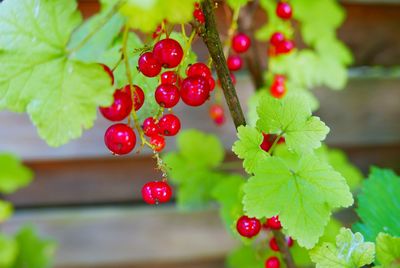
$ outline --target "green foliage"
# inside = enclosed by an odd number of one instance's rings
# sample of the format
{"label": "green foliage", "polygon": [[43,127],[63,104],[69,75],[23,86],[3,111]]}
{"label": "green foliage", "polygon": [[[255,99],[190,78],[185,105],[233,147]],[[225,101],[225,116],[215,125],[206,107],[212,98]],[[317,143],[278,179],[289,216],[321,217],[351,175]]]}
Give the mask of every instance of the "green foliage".
{"label": "green foliage", "polygon": [[19,159],[12,155],[4,153],[0,153],[0,192],[5,194],[9,194],[14,192],[18,189],[27,185],[32,181],[33,173],[29,169],[22,165]]}
{"label": "green foliage", "polygon": [[227,3],[231,8],[235,10],[239,9],[244,6],[250,1],[246,0],[227,0]]}
{"label": "green foliage", "polygon": [[80,24],[81,18],[77,10],[75,1],[66,1],[24,0],[16,1],[8,0],[0,4],[0,71],[2,75],[0,79],[0,109],[6,108],[12,111],[19,112],[26,111],[37,128],[40,136],[51,146],[59,146],[74,138],[81,136],[83,130],[91,127],[96,116],[96,110],[99,105],[107,105],[111,103],[113,90],[108,76],[99,64],[89,64],[71,59],[67,49],[67,45],[72,31]]}
{"label": "green foliage", "polygon": [[336,239],[336,245],[332,243],[324,243],[321,245],[316,247],[310,251],[310,255],[313,262],[315,262],[317,268],[353,268],[362,267],[365,265],[370,264],[374,261],[375,249],[375,245],[370,242],[365,242],[361,233],[352,233],[350,229],[342,228]]}
{"label": "green foliage", "polygon": [[11,268],[16,259],[18,251],[18,246],[16,242],[13,238],[0,234],[0,268]]}
{"label": "green foliage", "polygon": [[311,152],[312,150],[321,146],[321,141],[325,139],[325,138],[330,129],[317,117],[313,116],[312,115],[308,100],[302,96],[291,95],[281,100],[275,98],[271,96],[266,96],[261,99],[257,110],[259,117],[257,124],[258,129],[266,133],[283,135],[289,148],[300,153],[307,152]]}
{"label": "green foliage", "polygon": [[376,240],[376,258],[379,263],[384,267],[391,268],[399,267],[400,265],[400,237],[393,237],[387,234],[383,233],[379,233]]}
{"label": "green foliage", "polygon": [[10,218],[13,212],[13,207],[11,203],[1,200],[0,201],[0,223],[3,222],[9,218]]}
{"label": "green foliage", "polygon": [[400,236],[400,226],[399,222],[400,208],[399,204],[400,188],[400,177],[390,170],[373,167],[369,176],[368,179],[363,182],[361,193],[359,194],[357,199],[358,203],[358,208],[355,210],[362,221],[353,226],[354,230],[361,232],[368,241],[374,241],[379,232],[383,232],[393,236]]}
{"label": "green foliage", "polygon": [[261,256],[257,254],[258,252],[251,246],[241,246],[229,254],[227,260],[227,266],[230,268],[264,268],[264,263],[265,259]]}

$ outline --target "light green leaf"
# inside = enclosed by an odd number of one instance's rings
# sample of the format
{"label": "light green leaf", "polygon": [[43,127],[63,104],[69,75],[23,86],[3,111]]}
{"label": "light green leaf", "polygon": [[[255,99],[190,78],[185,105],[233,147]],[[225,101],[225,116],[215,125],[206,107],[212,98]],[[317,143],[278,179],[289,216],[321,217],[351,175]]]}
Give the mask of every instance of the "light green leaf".
{"label": "light green leaf", "polygon": [[72,139],[80,137],[83,130],[92,127],[96,114],[96,110],[99,105],[105,106],[111,104],[113,91],[108,74],[97,64],[86,64],[70,59],[66,48],[71,32],[81,21],[80,15],[76,8],[75,1],[22,0],[18,1],[7,0],[1,3],[0,14],[0,70],[2,74],[0,78],[0,109],[6,108],[12,111],[19,112],[26,111],[37,128],[40,136],[51,146],[60,146]]}
{"label": "light green leaf", "polygon": [[254,172],[255,176],[251,177],[244,187],[245,195],[243,201],[245,210],[247,215],[258,218],[271,217],[278,214],[281,222],[288,235],[292,236],[302,246],[309,248],[313,247],[324,232],[324,228],[328,222],[331,214],[332,209],[340,207],[349,207],[353,202],[352,196],[346,183],[344,178],[330,166],[326,163],[320,161],[316,156],[310,154],[308,155],[297,156],[297,161],[281,157],[274,156],[266,159],[258,165]]}
{"label": "light green leaf", "polygon": [[400,265],[400,237],[393,237],[387,234],[383,233],[379,233],[376,240],[376,257],[379,262],[379,263],[383,265],[383,267],[392,268],[399,267]]}
{"label": "light green leaf", "polygon": [[0,153],[0,192],[5,194],[9,194],[14,192],[19,188],[27,186],[32,180],[33,174],[29,169],[22,165],[19,159],[12,155],[8,154]]}
{"label": "light green leaf", "polygon": [[393,236],[400,236],[400,223],[399,219],[400,211],[400,177],[396,175],[393,171],[386,169],[381,169],[373,167],[367,180],[364,180],[361,192],[358,196],[358,208],[355,210],[362,221],[353,226],[354,230],[361,232],[368,241],[374,241],[379,232],[383,232]]}
{"label": "light green leaf", "polygon": [[264,268],[265,256],[260,257],[257,253],[258,253],[255,249],[250,246],[243,246],[236,249],[228,255],[227,260],[227,264],[229,268]]}
{"label": "light green leaf", "polygon": [[373,262],[375,253],[375,245],[370,242],[364,242],[363,236],[359,233],[353,234],[350,229],[342,228],[336,239],[336,245],[332,243],[324,243],[311,250],[310,254],[312,261],[316,263],[316,268],[355,268],[362,267]]}
{"label": "light green leaf", "polygon": [[0,267],[3,268],[10,268],[15,261],[17,255],[18,249],[17,244],[13,238],[0,234]]}
{"label": "light green leaf", "polygon": [[266,133],[281,134],[285,137],[286,143],[288,147],[299,153],[308,152],[321,146],[321,141],[325,139],[329,129],[318,117],[312,116],[310,106],[308,100],[302,95],[291,95],[281,100],[275,98],[270,96],[264,96],[261,100],[258,109],[259,120],[257,122],[257,127],[262,131]]}
{"label": "light green leaf", "polygon": [[1,200],[0,201],[0,223],[4,222],[6,220],[11,217],[11,216],[13,212],[13,207],[11,203]]}
{"label": "light green leaf", "polygon": [[238,136],[239,140],[234,143],[232,150],[239,158],[244,160],[243,165],[247,173],[251,174],[260,162],[269,157],[270,155],[266,152],[260,148],[260,146],[263,140],[263,135],[256,129],[249,126],[240,126],[237,131],[238,131]]}

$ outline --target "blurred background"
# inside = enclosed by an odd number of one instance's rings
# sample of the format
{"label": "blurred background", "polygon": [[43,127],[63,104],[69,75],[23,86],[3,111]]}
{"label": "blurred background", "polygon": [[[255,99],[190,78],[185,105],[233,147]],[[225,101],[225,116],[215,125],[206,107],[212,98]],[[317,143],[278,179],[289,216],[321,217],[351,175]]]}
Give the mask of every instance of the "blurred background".
{"label": "blurred background", "polygon": [[[41,234],[51,237],[58,242],[58,247],[55,267],[65,268],[92,267],[175,267],[222,267],[226,253],[235,246],[235,242],[229,235],[220,221],[218,211],[214,208],[192,212],[180,212],[172,204],[155,207],[146,206],[141,200],[140,189],[145,182],[159,178],[150,151],[144,151],[140,155],[132,154],[127,157],[113,157],[104,146],[103,139],[104,132],[110,123],[99,117],[93,129],[85,132],[82,138],[59,148],[50,148],[39,137],[28,116],[1,111],[0,116],[0,149],[18,155],[36,173],[32,185],[4,198],[16,204],[16,215],[2,227],[7,232],[13,232],[26,223],[34,223]],[[341,0],[347,12],[347,19],[338,32],[339,36],[352,50],[355,61],[349,72],[349,83],[344,91],[317,89],[315,93],[320,101],[320,108],[317,113],[331,129],[327,142],[330,146],[344,150],[351,161],[366,174],[371,165],[390,168],[400,173],[400,0]],[[229,153],[235,137],[235,129],[230,119],[221,127],[217,127],[208,116],[208,106],[189,110],[181,103],[174,112],[181,116],[183,128],[195,128],[220,135]],[[243,104],[254,91],[248,74],[244,71],[238,74],[237,90]],[[86,19],[99,11],[99,3],[94,0],[79,0],[79,8]],[[217,19],[222,32],[226,31],[226,16],[223,5],[219,5]],[[206,48],[199,39],[194,45],[202,60],[206,58]],[[267,19],[260,10],[253,19],[261,26]],[[266,55],[266,44],[258,43],[259,55]],[[167,152],[175,148],[174,138],[167,140]],[[349,225],[355,217],[351,214],[341,216]],[[230,159],[234,156],[228,153]]]}

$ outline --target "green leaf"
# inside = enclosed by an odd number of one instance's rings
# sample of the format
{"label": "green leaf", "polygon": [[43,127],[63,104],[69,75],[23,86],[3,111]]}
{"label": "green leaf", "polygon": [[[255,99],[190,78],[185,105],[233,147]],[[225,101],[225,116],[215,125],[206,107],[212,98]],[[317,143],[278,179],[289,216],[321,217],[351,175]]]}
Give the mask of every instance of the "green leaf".
{"label": "green leaf", "polygon": [[383,233],[379,233],[376,240],[376,257],[379,262],[384,266],[382,267],[392,268],[399,267],[400,265],[400,237],[393,237],[387,234]]}
{"label": "green leaf", "polygon": [[370,242],[364,242],[363,236],[359,233],[353,234],[350,229],[342,228],[336,239],[336,245],[332,243],[324,243],[311,250],[310,254],[312,261],[316,263],[316,268],[353,268],[362,267],[373,262],[375,253],[375,245]]}
{"label": "green leaf", "polygon": [[26,228],[21,229],[15,237],[18,244],[19,251],[15,262],[13,268],[24,268],[28,267],[43,268],[51,267],[51,265],[55,250],[55,243],[51,241],[47,240],[43,240],[39,238],[35,231],[31,228],[26,227]]}
{"label": "green leaf", "polygon": [[12,111],[19,112],[27,111],[39,134],[50,146],[59,146],[66,143],[70,140],[81,136],[83,129],[91,128],[96,117],[96,107],[110,105],[114,88],[110,85],[110,78],[99,64],[87,64],[71,59],[66,48],[71,33],[81,21],[80,15],[76,8],[75,1],[22,0],[18,1],[7,0],[1,3],[0,14],[0,70],[2,74],[0,78],[0,109],[6,108]]}
{"label": "green leaf", "polygon": [[27,186],[32,180],[33,174],[27,167],[23,166],[19,159],[12,155],[8,154],[0,153],[0,192],[2,193],[9,194],[14,192],[19,188]]}
{"label": "green leaf", "polygon": [[6,236],[2,234],[0,234],[0,268],[10,268],[15,261],[18,251],[17,243],[16,243],[14,239]]}
{"label": "green leaf", "polygon": [[344,178],[330,166],[326,163],[320,161],[315,155],[310,154],[290,158],[274,156],[266,159],[255,168],[254,172],[255,176],[251,177],[244,187],[245,195],[243,201],[245,210],[247,215],[259,218],[270,217],[278,215],[283,226],[287,233],[295,239],[302,246],[309,248],[313,247],[324,232],[324,228],[328,222],[331,214],[332,209],[340,207],[349,207],[353,202],[352,196],[346,183]]}
{"label": "green leaf", "polygon": [[285,138],[288,147],[299,153],[308,152],[321,146],[321,141],[325,139],[329,129],[318,117],[312,116],[309,103],[305,97],[300,95],[291,95],[281,100],[280,100],[270,96],[264,96],[261,100],[258,109],[259,120],[257,122],[257,127],[262,131],[266,133],[277,134],[282,134]]}
{"label": "green leaf", "polygon": [[9,218],[10,218],[13,212],[13,207],[11,203],[1,200],[0,201],[0,223],[3,222]]}
{"label": "green leaf", "polygon": [[266,152],[260,148],[260,146],[263,140],[263,135],[256,129],[249,126],[240,126],[237,133],[239,140],[234,143],[232,150],[239,158],[244,160],[243,165],[247,173],[251,174],[260,162],[269,157],[270,155]]}
{"label": "green leaf", "polygon": [[362,221],[353,226],[354,230],[361,232],[368,241],[374,241],[379,232],[383,232],[393,236],[400,236],[400,226],[399,222],[400,208],[399,198],[400,196],[400,177],[390,170],[373,167],[367,180],[364,181],[362,187],[361,192],[358,196],[358,208],[355,210]]}
{"label": "green leaf", "polygon": [[256,250],[250,246],[242,246],[230,253],[227,258],[227,264],[229,268],[265,268],[264,264],[265,260],[263,255],[263,257],[259,256],[258,255]]}
{"label": "green leaf", "polygon": [[239,9],[244,6],[250,1],[247,0],[227,0],[227,3],[232,9],[236,10],[234,9]]}

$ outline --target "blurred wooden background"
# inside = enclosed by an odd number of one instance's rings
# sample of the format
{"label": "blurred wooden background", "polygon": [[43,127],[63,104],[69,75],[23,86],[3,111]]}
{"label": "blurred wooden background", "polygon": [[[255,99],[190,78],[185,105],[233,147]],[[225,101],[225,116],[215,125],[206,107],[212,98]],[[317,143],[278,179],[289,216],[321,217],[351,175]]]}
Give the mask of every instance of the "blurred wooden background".
{"label": "blurred wooden background", "polygon": [[[212,208],[191,213],[179,212],[171,205],[156,207],[144,206],[140,199],[140,190],[143,183],[158,177],[153,160],[148,152],[127,157],[112,157],[103,145],[103,134],[109,123],[99,117],[94,128],[86,132],[82,138],[60,148],[50,148],[38,138],[36,131],[26,116],[2,111],[0,115],[0,150],[16,153],[35,171],[36,177],[32,185],[7,198],[17,205],[17,215],[4,225],[4,230],[12,232],[25,223],[35,223],[42,234],[50,236],[59,242],[56,263],[58,268],[127,267],[170,267],[178,268],[223,267],[224,256],[235,244],[221,224],[216,210]],[[343,149],[352,161],[366,174],[370,165],[393,168],[400,173],[400,77],[394,77],[384,74],[372,77],[358,73],[352,76],[346,89],[342,91],[333,91],[322,88],[314,91],[322,104],[318,114],[332,129],[327,141],[329,145]],[[400,64],[400,1],[348,0],[342,2],[348,14],[346,21],[339,31],[339,36],[353,51],[355,58],[355,67],[382,65],[390,68]],[[220,135],[226,147],[229,159],[234,158],[228,151],[236,137],[232,121],[219,128],[215,127],[207,115],[208,106],[189,110],[181,103],[176,110],[177,115],[186,113],[182,120],[183,128],[196,128]],[[238,75],[238,93],[244,104],[254,89],[244,71]],[[99,7],[97,0],[79,0],[79,7],[86,18],[98,11]],[[206,52],[201,42],[196,42],[195,49],[203,56]],[[218,9],[219,26],[226,27],[223,13]],[[255,20],[261,24],[265,19],[261,12],[257,12]],[[167,151],[175,148],[174,139],[169,138]],[[265,44],[259,44],[260,56],[265,54]]]}

